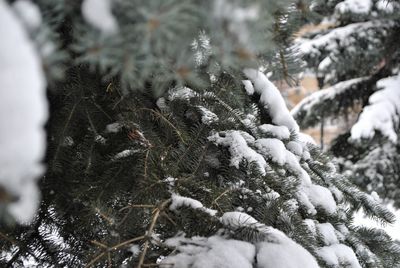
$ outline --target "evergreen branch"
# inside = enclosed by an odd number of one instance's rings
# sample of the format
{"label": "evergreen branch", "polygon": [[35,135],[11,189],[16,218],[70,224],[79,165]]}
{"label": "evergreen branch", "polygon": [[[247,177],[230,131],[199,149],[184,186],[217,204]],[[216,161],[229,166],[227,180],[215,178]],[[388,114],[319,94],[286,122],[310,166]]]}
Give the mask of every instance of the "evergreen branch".
{"label": "evergreen branch", "polygon": [[178,160],[176,164],[175,165],[176,168],[178,168],[180,163],[181,163],[184,158],[188,153],[189,152],[191,151],[192,147],[196,145],[198,143],[196,143],[200,137],[204,128],[204,126],[202,126],[198,131],[196,136],[192,141],[187,149]]}
{"label": "evergreen branch", "polygon": [[161,215],[167,218],[167,220],[169,220],[173,225],[177,226],[177,223],[173,220],[172,219],[169,215],[167,215],[169,214],[164,211]]}
{"label": "evergreen branch", "polygon": [[154,114],[157,118],[161,119],[174,129],[177,134],[182,142],[182,143],[186,144],[186,143],[183,138],[181,132],[163,115],[159,112],[156,111],[152,109],[146,108],[140,108],[139,110],[149,111],[150,112]]}
{"label": "evergreen branch", "polygon": [[211,204],[212,204],[211,207],[215,206],[213,205],[218,205],[217,201],[225,195],[230,192],[233,191],[233,188],[230,188],[226,190],[219,195],[213,200]]}
{"label": "evergreen branch", "polygon": [[8,236],[4,234],[0,231],[0,236],[5,240],[6,240],[11,243],[11,244],[16,245],[17,242],[13,240],[14,239],[8,237]]}
{"label": "evergreen branch", "polygon": [[81,101],[83,99],[79,99],[73,106],[70,113],[69,114],[65,124],[63,128],[54,154],[53,161],[57,160],[60,149],[63,142],[63,139],[65,135],[65,133],[71,121],[76,109],[78,105]]}
{"label": "evergreen branch", "polygon": [[99,104],[97,104],[93,96],[91,100],[93,102],[94,106],[96,106],[97,109],[105,115],[108,119],[112,120],[113,118],[105,111],[104,110]]}
{"label": "evergreen branch", "polygon": [[137,241],[142,240],[146,238],[146,236],[138,236],[140,237],[136,237],[125,241],[111,247],[110,249],[112,250],[116,250],[124,246]]}
{"label": "evergreen branch", "polygon": [[130,208],[153,208],[156,206],[152,205],[144,205],[140,204],[138,205],[129,205],[124,207],[119,210],[119,212],[123,212],[122,211],[127,209]]}
{"label": "evergreen branch", "polygon": [[95,135],[95,136],[99,135],[97,130],[89,113],[87,109],[88,108],[85,108],[85,112],[86,112],[89,123]]}
{"label": "evergreen branch", "polygon": [[107,246],[100,242],[93,240],[89,241],[92,243],[106,250],[103,252],[99,254],[88,263],[85,267],[89,267],[93,265],[107,253],[107,255],[109,263],[110,263],[111,256],[110,258],[110,252],[115,251],[122,247],[134,242],[141,240],[146,238],[146,236],[140,236],[125,241],[123,242],[110,247]]}
{"label": "evergreen branch", "polygon": [[35,261],[39,262],[39,260],[38,256],[28,248],[29,240],[33,239],[38,233],[40,231],[38,230],[41,225],[43,220],[46,215],[46,211],[42,208],[39,212],[38,214],[38,218],[36,222],[32,227],[30,232],[26,238],[25,237],[25,241],[27,241],[25,245],[21,242],[20,242],[8,237],[2,233],[0,232],[2,237],[7,238],[6,240],[11,242],[12,241],[13,241],[13,245],[17,246],[19,248],[18,250],[11,259],[7,262],[7,266],[5,267],[12,267],[13,262],[17,260],[20,255],[24,253],[27,253],[32,256],[35,260]]}
{"label": "evergreen branch", "polygon": [[226,190],[219,195],[213,200],[211,204],[211,208],[216,207],[217,207],[217,208],[222,214],[224,211],[220,206],[217,201],[227,194],[228,193],[234,190],[232,189],[234,188],[230,188]]}
{"label": "evergreen branch", "polygon": [[147,179],[148,161],[149,153],[150,153],[150,149],[149,148],[146,152],[145,160],[144,165],[144,179]]}
{"label": "evergreen branch", "polygon": [[108,263],[108,267],[111,268],[112,266],[111,253],[109,252],[107,253]]}
{"label": "evergreen branch", "polygon": [[89,262],[85,267],[86,268],[90,267],[103,257],[107,252],[102,252]]}
{"label": "evergreen branch", "polygon": [[107,250],[108,247],[100,242],[99,242],[95,240],[91,240],[90,242],[94,244],[103,248],[106,248]]}

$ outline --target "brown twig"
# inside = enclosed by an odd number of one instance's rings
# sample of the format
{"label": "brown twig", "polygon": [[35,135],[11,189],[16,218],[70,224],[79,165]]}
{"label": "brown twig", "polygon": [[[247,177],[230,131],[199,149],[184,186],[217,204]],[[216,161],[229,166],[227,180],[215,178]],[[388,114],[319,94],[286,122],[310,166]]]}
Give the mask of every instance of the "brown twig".
{"label": "brown twig", "polygon": [[103,252],[101,253],[91,260],[85,267],[86,268],[90,267],[91,266],[104,256],[107,252]]}
{"label": "brown twig", "polygon": [[162,114],[161,113],[156,111],[152,109],[146,108],[142,108],[138,109],[141,110],[148,111],[152,113],[157,117],[161,119],[174,129],[181,141],[185,144],[187,144],[186,143],[183,138],[181,132]]}
{"label": "brown twig", "polygon": [[100,259],[106,254],[108,259],[109,265],[111,265],[111,252],[116,250],[120,248],[136,241],[138,241],[146,238],[146,236],[140,236],[125,241],[123,242],[110,247],[100,242],[94,240],[90,241],[92,243],[104,249],[104,251],[91,260],[85,267],[89,267],[95,263]]}
{"label": "brown twig", "polygon": [[137,267],[140,268],[142,267],[149,245],[150,238],[152,234],[156,223],[159,217],[161,212],[165,209],[166,205],[170,202],[170,198],[162,203],[154,210],[154,213],[150,224],[146,234],[148,238],[145,242],[142,253],[141,253]]}
{"label": "brown twig", "polygon": [[219,196],[212,201],[212,206],[217,205],[218,205],[217,202],[217,201],[229,192],[233,190],[232,189],[228,189],[226,190],[219,195]]}
{"label": "brown twig", "polygon": [[108,247],[104,244],[95,240],[91,240],[90,242],[100,247],[107,249]]}
{"label": "brown twig", "polygon": [[120,209],[119,212],[123,212],[122,211],[127,209],[130,208],[152,208],[156,207],[153,205],[149,205],[141,204],[135,205],[129,204],[131,205],[128,205]]}
{"label": "brown twig", "polygon": [[118,244],[111,247],[109,248],[112,250],[117,250],[119,248],[131,243],[141,240],[146,238],[146,236],[140,236],[132,239],[128,240],[127,240],[123,242]]}

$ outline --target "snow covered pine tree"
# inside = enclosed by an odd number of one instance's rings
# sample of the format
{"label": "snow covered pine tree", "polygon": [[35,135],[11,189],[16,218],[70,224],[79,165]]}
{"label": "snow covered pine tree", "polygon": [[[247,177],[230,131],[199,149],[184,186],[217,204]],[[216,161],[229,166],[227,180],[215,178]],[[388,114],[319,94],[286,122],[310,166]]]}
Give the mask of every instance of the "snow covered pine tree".
{"label": "snow covered pine tree", "polygon": [[307,63],[309,69],[317,75],[321,88],[328,84],[328,87],[308,96],[291,112],[303,128],[317,125],[323,120],[345,120],[349,113],[359,113],[358,119],[345,134],[341,135],[333,142],[331,150],[338,158],[343,172],[363,189],[369,192],[375,191],[383,198],[400,208],[400,148],[399,144],[400,80],[400,7],[400,1],[366,0],[347,0],[343,1],[321,1],[312,7],[323,18],[320,22],[323,30],[316,31],[298,40],[297,46]]}
{"label": "snow covered pine tree", "polygon": [[38,0],[37,5],[19,0],[10,5],[1,0],[2,13],[17,15],[21,21],[32,19],[32,12],[20,3],[39,8],[42,15],[41,27],[32,30],[25,24],[41,58],[49,87],[50,117],[47,127],[48,135],[47,170],[40,182],[42,197],[39,210],[31,224],[1,225],[1,265],[11,267],[31,266],[46,267],[216,267],[220,268],[367,267],[397,267],[400,263],[400,250],[383,231],[352,225],[352,213],[361,206],[370,216],[385,222],[392,222],[394,217],[367,194],[359,190],[338,173],[328,157],[321,153],[307,136],[299,132],[299,127],[288,111],[278,90],[256,66],[269,66],[274,59],[287,60],[285,35],[299,26],[289,24],[288,18],[301,17],[302,10],[289,1],[188,1],[172,0],[148,1],[98,0],[70,1]]}

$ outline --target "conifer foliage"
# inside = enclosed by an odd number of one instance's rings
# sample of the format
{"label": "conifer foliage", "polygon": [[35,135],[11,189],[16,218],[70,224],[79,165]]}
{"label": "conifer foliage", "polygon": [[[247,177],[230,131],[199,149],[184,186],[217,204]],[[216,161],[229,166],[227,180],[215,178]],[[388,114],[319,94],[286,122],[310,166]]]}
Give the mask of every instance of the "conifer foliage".
{"label": "conifer foliage", "polygon": [[[43,18],[41,28],[29,32],[41,58],[49,87],[50,118],[46,128],[48,134],[46,160],[47,169],[39,184],[42,195],[39,210],[30,224],[6,224],[12,215],[2,213],[1,249],[0,262],[2,266],[17,267],[32,264],[41,267],[250,267],[394,267],[400,263],[400,250],[383,231],[352,225],[352,212],[361,207],[372,217],[387,223],[394,222],[394,216],[369,195],[361,191],[337,172],[330,159],[319,151],[310,138],[299,132],[299,127],[287,109],[279,91],[258,68],[270,60],[287,58],[285,41],[278,29],[292,30],[299,25],[285,25],[285,16],[298,16],[303,11],[288,1],[160,1],[86,0],[79,2],[40,0],[36,2]],[[10,4],[3,3],[11,11]]]}
{"label": "conifer foliage", "polygon": [[319,25],[324,27],[305,36],[297,41],[297,48],[307,63],[307,67],[318,77],[322,89],[306,98],[291,112],[303,128],[317,125],[328,120],[345,121],[352,112],[358,114],[358,118],[349,131],[332,143],[332,151],[338,158],[342,170],[363,189],[370,192],[375,191],[382,197],[399,207],[400,202],[398,186],[400,182],[399,177],[399,145],[400,77],[399,65],[400,53],[399,47],[400,25],[400,1],[362,0],[346,0],[342,1],[317,1],[311,9],[320,16]]}

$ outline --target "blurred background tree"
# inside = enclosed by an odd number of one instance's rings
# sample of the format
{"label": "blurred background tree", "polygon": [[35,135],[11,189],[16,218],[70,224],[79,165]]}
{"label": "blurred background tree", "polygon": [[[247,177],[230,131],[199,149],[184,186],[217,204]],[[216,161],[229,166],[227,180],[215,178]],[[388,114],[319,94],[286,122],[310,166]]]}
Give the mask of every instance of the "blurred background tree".
{"label": "blurred background tree", "polygon": [[303,129],[331,121],[335,126],[342,122],[347,122],[344,133],[338,136],[330,145],[330,150],[337,159],[341,170],[354,182],[368,192],[376,192],[388,202],[392,203],[398,208],[400,204],[399,155],[398,135],[399,131],[400,89],[399,63],[400,9],[400,1],[376,1],[347,0],[343,1],[316,1],[311,9],[321,16],[315,23],[327,25],[325,28],[313,31],[297,40],[297,46],[307,64],[307,68],[317,76],[321,90],[304,99],[293,109],[292,113]]}

